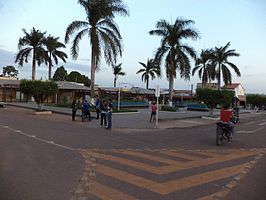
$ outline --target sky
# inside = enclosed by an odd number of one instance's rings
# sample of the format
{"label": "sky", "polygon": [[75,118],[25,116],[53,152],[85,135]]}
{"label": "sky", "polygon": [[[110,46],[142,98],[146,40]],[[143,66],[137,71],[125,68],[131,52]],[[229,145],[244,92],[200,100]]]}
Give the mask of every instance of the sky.
{"label": "sky", "polygon": [[[130,12],[130,17],[123,17],[117,16],[115,20],[119,26],[121,34],[123,38],[123,45],[124,49],[122,58],[118,59],[118,63],[122,63],[122,69],[126,72],[126,76],[118,77],[118,83],[127,83],[134,86],[145,87],[145,83],[141,81],[141,75],[136,73],[141,67],[140,62],[146,63],[148,58],[153,58],[155,50],[160,46],[160,37],[149,35],[149,31],[155,29],[156,22],[162,19],[173,22],[179,17],[196,21],[194,27],[200,32],[200,39],[196,41],[187,40],[185,42],[195,48],[198,53],[203,49],[218,47],[223,46],[230,42],[230,49],[235,49],[241,56],[228,60],[239,66],[242,76],[237,78],[232,71],[233,77],[233,82],[242,84],[247,93],[262,93],[266,94],[266,63],[265,59],[266,49],[266,1],[262,0],[188,0],[184,1],[178,0],[123,0]],[[82,7],[74,0],[0,0],[0,73],[3,67],[9,65],[15,66],[19,71],[19,78],[31,79],[31,61],[20,68],[14,61],[15,56],[18,51],[17,46],[19,38],[24,36],[22,31],[23,27],[28,33],[34,27],[39,30],[60,38],[61,43],[64,41],[65,31],[68,25],[75,20],[86,20],[86,16]],[[69,73],[72,71],[78,71],[90,78],[90,42],[85,36],[79,47],[79,56],[77,60],[73,60],[70,55],[70,48],[71,44],[66,44],[67,48],[64,50],[69,56],[67,63],[60,63],[58,67],[63,65]],[[109,87],[113,86],[113,76],[111,67],[106,65],[103,58],[100,69],[96,75],[96,84]],[[193,83],[194,89],[196,84],[201,81],[196,74],[195,76],[191,76],[190,81],[181,80],[178,75],[174,83],[174,89],[190,89]],[[165,75],[164,67],[162,66],[163,73],[162,78],[152,80],[149,86],[155,88],[157,84],[161,88],[168,88],[168,82]],[[47,79],[48,75],[48,67],[43,65],[37,68],[36,79]],[[53,72],[57,69],[55,65]]]}

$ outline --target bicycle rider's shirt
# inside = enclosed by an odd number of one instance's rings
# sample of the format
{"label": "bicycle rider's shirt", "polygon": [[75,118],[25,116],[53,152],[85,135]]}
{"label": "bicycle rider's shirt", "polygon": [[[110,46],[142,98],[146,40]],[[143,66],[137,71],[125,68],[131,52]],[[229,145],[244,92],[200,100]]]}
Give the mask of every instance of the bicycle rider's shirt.
{"label": "bicycle rider's shirt", "polygon": [[232,115],[232,111],[230,110],[221,109],[220,114],[220,121],[225,122],[230,122]]}

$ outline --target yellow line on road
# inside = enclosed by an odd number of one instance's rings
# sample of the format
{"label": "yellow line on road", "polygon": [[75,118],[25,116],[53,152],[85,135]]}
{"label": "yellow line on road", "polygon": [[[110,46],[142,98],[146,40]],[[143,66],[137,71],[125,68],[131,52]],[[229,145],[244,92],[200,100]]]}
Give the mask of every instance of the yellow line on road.
{"label": "yellow line on road", "polygon": [[109,155],[94,152],[90,152],[89,155],[90,155],[97,158],[101,158],[105,160],[112,161],[121,164],[125,165],[138,169],[149,172],[158,174],[157,173],[159,172],[159,169],[156,167],[146,164],[123,158],[121,158]]}
{"label": "yellow line on road", "polygon": [[205,196],[202,197],[197,199],[198,200],[212,200],[215,198],[213,197],[217,195],[221,192],[218,192]]}
{"label": "yellow line on road", "polygon": [[97,197],[98,198],[102,200],[139,200],[135,198],[124,193],[109,187],[96,182],[93,182],[90,189],[90,193]]}
{"label": "yellow line on road", "polygon": [[87,153],[91,156],[102,159],[107,160],[132,167],[144,171],[160,175],[174,172],[180,170],[206,166],[208,165],[215,164],[223,162],[237,159],[256,155],[259,153],[255,151],[237,151],[234,153],[233,151],[231,154],[227,154],[224,156],[221,155],[220,157],[212,158],[208,158],[195,161],[187,162],[183,163],[181,162],[177,162],[174,164],[160,167],[156,167],[143,163],[127,159],[100,153],[92,152]]}
{"label": "yellow line on road", "polygon": [[209,183],[210,182],[215,181],[235,175],[241,172],[245,168],[245,164],[238,165],[231,167],[229,167],[208,172],[171,181],[166,182],[164,183],[160,183],[150,180],[122,171],[106,166],[98,164],[95,170],[99,173],[101,173],[105,175],[137,186],[154,192],[162,195],[166,195],[171,193],[203,184]]}
{"label": "yellow line on road", "polygon": [[183,150],[163,150],[161,151],[160,152],[160,153],[171,156],[185,159],[190,160],[201,160],[204,158],[200,157],[191,155],[184,153],[180,152]]}
{"label": "yellow line on road", "polygon": [[252,151],[254,152],[248,151],[241,151],[239,152],[232,152],[231,154],[223,155],[225,156],[221,155],[219,157],[211,158],[207,158],[203,160],[197,161],[188,162],[183,164],[183,168],[186,169],[191,168],[200,167],[204,166],[228,161],[242,158],[252,156],[258,155],[258,152]]}
{"label": "yellow line on road", "polygon": [[197,153],[196,154],[210,157],[219,157],[224,155],[222,154],[216,153],[211,151],[207,151],[203,150],[205,151],[193,151],[193,153]]}
{"label": "yellow line on road", "polygon": [[117,153],[128,155],[134,156],[136,157],[143,158],[148,160],[155,161],[161,163],[173,165],[176,164],[180,164],[183,162],[180,162],[173,160],[158,156],[156,156],[149,154],[144,153],[135,151],[123,150],[125,151],[117,151]]}

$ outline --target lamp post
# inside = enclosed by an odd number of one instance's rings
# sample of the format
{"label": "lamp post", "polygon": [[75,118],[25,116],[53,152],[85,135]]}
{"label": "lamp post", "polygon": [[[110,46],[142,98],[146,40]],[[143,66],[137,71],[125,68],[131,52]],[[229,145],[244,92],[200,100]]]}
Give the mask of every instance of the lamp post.
{"label": "lamp post", "polygon": [[119,84],[118,97],[118,108],[117,106],[119,112],[120,108],[120,84]]}

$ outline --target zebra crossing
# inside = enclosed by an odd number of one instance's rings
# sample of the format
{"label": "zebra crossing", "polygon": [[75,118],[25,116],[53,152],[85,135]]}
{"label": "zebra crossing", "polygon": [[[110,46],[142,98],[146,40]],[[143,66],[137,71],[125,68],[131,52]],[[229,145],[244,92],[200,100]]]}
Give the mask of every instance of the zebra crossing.
{"label": "zebra crossing", "polygon": [[81,149],[80,152],[85,160],[85,169],[79,185],[72,200],[82,199],[109,200],[131,200],[184,199],[195,199],[204,200],[213,199],[220,196],[222,198],[230,191],[229,188],[236,185],[238,180],[242,178],[256,163],[265,153],[265,149],[255,149],[247,150],[243,149],[225,150],[196,150],[174,149],[157,149],[153,150],[147,149],[142,150],[126,149]]}

